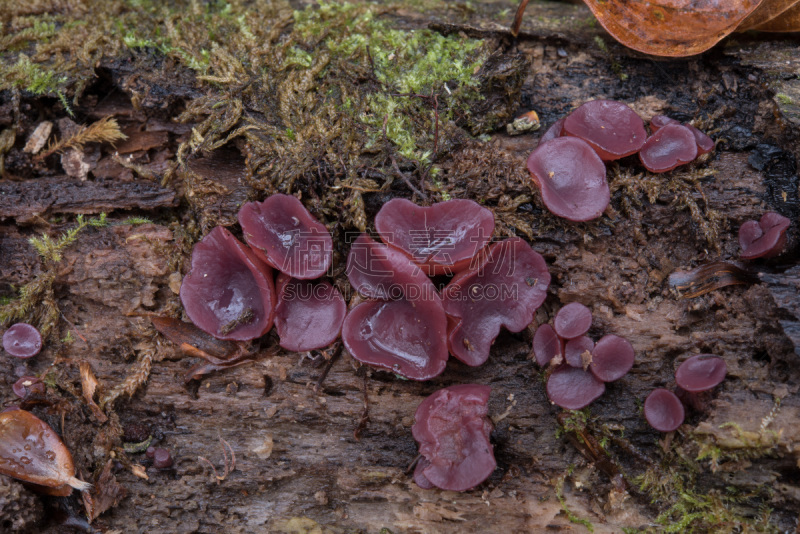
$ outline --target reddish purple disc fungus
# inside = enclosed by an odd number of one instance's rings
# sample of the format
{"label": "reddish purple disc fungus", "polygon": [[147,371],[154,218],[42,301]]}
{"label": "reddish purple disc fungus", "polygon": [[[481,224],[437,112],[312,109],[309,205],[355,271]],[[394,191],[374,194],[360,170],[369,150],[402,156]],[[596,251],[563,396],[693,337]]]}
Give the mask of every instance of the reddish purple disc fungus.
{"label": "reddish purple disc fungus", "polygon": [[676,384],[683,390],[693,393],[701,392],[709,390],[717,386],[724,380],[727,370],[725,361],[721,358],[711,354],[699,354],[689,358],[680,365],[675,373]]}
{"label": "reddish purple disc fungus", "polygon": [[592,315],[590,309],[578,302],[572,302],[561,308],[557,313],[553,322],[553,326],[558,336],[564,339],[573,339],[584,335],[590,328],[592,321]]}
{"label": "reddish purple disc fungus", "polygon": [[535,312],[545,299],[550,280],[550,275],[543,257],[532,249],[523,239],[514,237],[492,245],[479,265],[457,274],[443,290],[444,309],[452,320],[447,339],[451,354],[468,365],[475,366],[483,364],[488,358],[491,346],[502,327],[512,332],[519,332],[532,322]]}
{"label": "reddish purple disc fungus", "polygon": [[580,138],[588,143],[602,160],[607,161],[615,160],[638,152],[644,144],[647,137],[643,121],[635,112],[622,102],[606,100],[594,100],[583,104],[566,117],[562,134]]}
{"label": "reddish purple disc fungus", "polygon": [[38,330],[32,325],[25,323],[17,323],[13,325],[4,333],[2,342],[4,350],[11,355],[20,358],[29,358],[34,356],[40,352],[43,345],[41,336]]}
{"label": "reddish purple disc fungus", "polygon": [[326,227],[310,214],[298,199],[290,195],[274,194],[262,202],[252,202],[244,204],[239,211],[238,218],[247,243],[263,261],[282,272],[298,279],[315,279],[325,274],[332,261],[332,239]]}
{"label": "reddish purple disc fungus", "polygon": [[280,274],[275,285],[278,297],[275,313],[275,326],[280,339],[280,346],[285,349],[297,352],[306,351],[326,347],[338,338],[347,312],[347,306],[340,292],[326,281],[316,282],[294,279],[284,274]]}
{"label": "reddish purple disc fungus", "polygon": [[495,223],[493,212],[471,200],[456,199],[438,203],[425,207],[421,207],[405,199],[393,199],[382,206],[375,218],[375,227],[383,242],[401,250],[407,254],[430,275],[451,274],[469,266],[473,259],[487,244],[494,230]]}
{"label": "reddish purple disc fungus", "polygon": [[654,115],[650,120],[650,128],[652,134],[656,133],[659,129],[668,124],[680,124],[677,120],[664,115]]}
{"label": "reddish purple disc fungus", "polygon": [[740,257],[744,259],[753,259],[761,257],[768,258],[776,256],[783,252],[786,242],[786,233],[791,221],[787,218],[775,212],[766,212],[759,221],[747,221],[740,227],[738,236],[741,249]]}
{"label": "reddish purple disc fungus", "polygon": [[670,432],[675,430],[683,423],[685,415],[684,408],[677,396],[672,392],[668,390],[660,388],[650,393],[644,403],[644,414],[647,421],[653,428],[662,432]]}
{"label": "reddish purple disc fungus", "polygon": [[543,135],[540,137],[538,145],[541,145],[546,142],[561,136],[563,130],[563,126],[566,119],[566,117],[563,117],[558,120],[545,131]]}
{"label": "reddish purple disc fungus", "polygon": [[248,248],[223,227],[217,227],[194,246],[191,261],[191,270],[181,284],[180,297],[189,318],[200,329],[220,339],[237,340],[250,340],[265,334],[272,327],[276,300],[271,268],[265,264]]}
{"label": "reddish purple disc fungus", "polygon": [[21,398],[24,398],[30,395],[35,395],[40,396],[45,394],[46,390],[46,386],[38,377],[32,376],[23,376],[16,381],[12,386],[12,390],[14,394]]}
{"label": "reddish purple disc fungus", "polygon": [[595,345],[591,338],[587,336],[579,336],[566,342],[564,351],[566,363],[572,367],[581,368],[585,370],[591,362],[592,352]]}
{"label": "reddish purple disc fungus", "polygon": [[698,154],[698,148],[695,134],[688,127],[675,123],[669,123],[662,127],[647,140],[639,152],[639,156],[642,163],[650,172],[663,173],[694,160]]}
{"label": "reddish purple disc fungus", "polygon": [[706,134],[690,124],[685,124],[685,126],[691,130],[695,138],[697,148],[698,156],[711,152],[715,146],[715,142]]}
{"label": "reddish purple disc fungus", "polygon": [[558,216],[574,221],[587,221],[599,217],[607,207],[610,200],[610,192],[606,177],[605,165],[591,147],[584,141],[575,137],[560,137],[539,145],[527,159],[527,167],[533,180],[541,192],[543,202],[549,211]]}
{"label": "reddish purple disc fungus", "polygon": [[621,378],[630,371],[633,365],[635,357],[635,353],[633,347],[627,339],[611,334],[602,337],[593,348],[592,355],[592,360],[589,370],[600,380],[604,382],[612,382]]}
{"label": "reddish purple disc fungus", "polygon": [[552,326],[548,324],[542,324],[537,329],[533,339],[533,347],[534,355],[538,364],[542,367],[547,365],[555,358],[561,358],[555,363],[561,363],[563,359],[564,345],[562,340],[558,336]]}
{"label": "reddish purple disc fungus", "polygon": [[546,389],[549,400],[562,408],[573,410],[582,409],[601,396],[605,390],[605,384],[599,380],[591,373],[582,369],[564,364],[555,369],[548,378]]}
{"label": "reddish purple disc fungus", "polygon": [[420,487],[425,489],[435,486],[442,489],[454,491],[465,491],[473,488],[488,478],[496,467],[490,436],[492,424],[487,416],[487,405],[491,390],[487,385],[465,384],[448,387],[437,391],[422,401],[416,412],[412,433],[419,446],[421,458],[414,472],[414,480]]}

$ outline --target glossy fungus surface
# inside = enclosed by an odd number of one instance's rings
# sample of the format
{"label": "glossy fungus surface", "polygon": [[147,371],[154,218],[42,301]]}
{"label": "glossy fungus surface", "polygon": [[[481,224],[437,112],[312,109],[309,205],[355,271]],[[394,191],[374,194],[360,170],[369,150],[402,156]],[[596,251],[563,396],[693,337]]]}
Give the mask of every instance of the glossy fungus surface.
{"label": "glossy fungus surface", "polygon": [[711,152],[715,146],[715,142],[706,134],[697,128],[689,124],[684,125],[691,130],[694,136],[697,147],[698,156]]}
{"label": "glossy fungus surface", "polygon": [[566,341],[565,348],[565,360],[568,365],[578,368],[586,369],[591,361],[592,351],[595,345],[591,338],[584,336],[580,336]]}
{"label": "glossy fungus surface", "polygon": [[411,302],[405,299],[386,301],[369,301],[359,304],[348,313],[342,328],[342,338],[349,353],[360,362],[386,369],[404,377],[415,380],[427,380],[438,375],[444,370],[448,356],[446,337],[447,329],[447,320],[440,301],[423,301]]}
{"label": "glossy fungus surface", "polygon": [[[57,434],[44,422],[25,410],[19,409],[0,413],[0,473],[26,482],[59,490],[67,490],[71,493],[71,488],[86,490],[91,485],[75,478],[75,469],[71,455]],[[60,491],[61,495],[68,492]]]}
{"label": "glossy fungus surface", "polygon": [[262,202],[252,202],[244,204],[239,212],[238,217],[246,241],[263,261],[282,272],[298,279],[313,279],[324,275],[332,261],[332,239],[326,227],[310,214],[298,199],[290,195],[274,194]]}
{"label": "glossy fungus surface", "polygon": [[680,388],[686,391],[694,393],[708,390],[713,388],[720,384],[726,376],[727,368],[725,361],[721,358],[711,354],[699,354],[689,358],[680,365],[675,373],[676,382]]}
{"label": "glossy fungus surface", "polygon": [[635,353],[633,347],[627,339],[611,334],[602,337],[595,346],[592,352],[592,362],[588,369],[599,379],[604,382],[611,382],[619,379],[629,372],[633,365],[635,357]]}
{"label": "glossy fungus surface", "polygon": [[587,221],[599,217],[607,207],[610,199],[610,192],[606,177],[605,165],[588,144],[580,139],[573,137],[560,137],[538,146],[528,158],[527,166],[532,178],[540,190],[544,204],[555,215],[574,221]]}
{"label": "glossy fungus surface", "polygon": [[247,340],[258,338],[272,327],[276,300],[271,268],[265,264],[248,248],[223,227],[217,227],[194,246],[191,261],[191,270],[181,284],[180,297],[189,318],[200,329],[220,339]]}
{"label": "glossy fungus surface", "polygon": [[693,161],[697,156],[697,144],[693,132],[688,128],[679,124],[667,124],[650,137],[639,152],[639,156],[642,163],[650,172],[659,173],[666,172],[676,167]]}
{"label": "glossy fungus surface", "polygon": [[427,274],[450,274],[466,268],[477,254],[485,247],[491,237],[495,225],[493,212],[471,200],[456,199],[438,203],[425,207],[421,207],[405,199],[393,199],[382,206],[375,218],[375,227],[383,242],[401,250],[410,256],[415,263],[424,267]]}
{"label": "glossy fungus surface", "polygon": [[162,448],[154,448],[152,457],[153,463],[153,467],[160,469],[164,469],[172,467],[173,461],[170,451],[166,449]]}
{"label": "glossy fungus surface", "polygon": [[653,428],[662,432],[668,432],[676,430],[683,422],[685,414],[683,406],[677,396],[672,392],[668,390],[659,388],[654,390],[646,399],[644,405],[644,414],[647,421]]}
{"label": "glossy fungus surface", "polygon": [[551,278],[543,257],[532,249],[523,239],[514,237],[492,245],[480,265],[457,274],[445,288],[442,295],[445,311],[452,320],[448,338],[449,352],[467,365],[478,366],[488,359],[490,348],[502,326],[512,332],[519,332],[531,323],[535,312],[545,299]]}
{"label": "glossy fungus surface", "polygon": [[29,358],[34,356],[40,352],[43,346],[41,336],[38,330],[32,325],[25,323],[18,323],[11,326],[3,335],[3,347],[6,352],[13,356],[20,358]]}
{"label": "glossy fungus surface", "polygon": [[16,381],[12,386],[12,390],[14,394],[21,398],[24,398],[30,395],[44,395],[46,391],[46,386],[38,377],[32,376],[23,376]]}
{"label": "glossy fungus surface", "polygon": [[487,416],[487,405],[491,389],[485,385],[463,384],[438,390],[423,401],[416,411],[412,433],[418,443],[422,460],[415,471],[414,478],[420,487],[427,488],[431,485],[447,490],[464,491],[473,488],[489,477],[497,466],[489,438],[493,426]]}
{"label": "glossy fungus surface", "polygon": [[596,152],[601,159],[605,161],[615,160],[638,152],[644,144],[647,137],[642,119],[630,108],[625,103],[609,100],[594,100],[583,104],[566,117],[562,134],[577,137],[587,142]]}
{"label": "glossy fungus surface", "polygon": [[664,126],[668,124],[679,124],[679,121],[676,120],[664,115],[654,115],[650,120],[650,125],[651,133],[655,134],[654,133]]}
{"label": "glossy fungus surface", "polygon": [[585,306],[577,302],[572,302],[562,307],[557,313],[553,322],[554,329],[559,336],[564,339],[569,339],[576,338],[585,334],[590,328],[592,321],[592,315],[590,310]]}
{"label": "glossy fungus surface", "polygon": [[744,259],[753,259],[761,257],[767,258],[776,256],[783,252],[786,241],[786,231],[791,223],[789,219],[775,212],[766,212],[759,221],[747,221],[740,227],[738,236],[741,249],[740,257]]}
{"label": "glossy fungus surface", "polygon": [[605,384],[589,372],[579,368],[565,364],[556,368],[549,376],[546,387],[547,394],[550,401],[563,408],[573,410],[582,409],[601,396],[605,390]]}
{"label": "glossy fungus surface", "polygon": [[397,249],[375,241],[365,234],[361,234],[352,245],[347,262],[346,273],[353,288],[361,294],[371,298],[382,299],[404,299],[412,301],[437,301],[441,300],[433,284],[422,269],[417,265],[404,253]]}
{"label": "glossy fungus surface", "polygon": [[[563,358],[563,350],[564,352],[563,342],[558,336],[552,326],[548,324],[543,324],[537,329],[533,339],[533,347],[534,355],[538,364],[543,367],[549,364],[554,358],[559,357]],[[561,363],[560,359],[557,363]]]}
{"label": "glossy fungus surface", "polygon": [[278,278],[276,285],[278,297],[275,315],[275,326],[280,339],[280,346],[288,350],[299,352],[326,347],[338,338],[347,312],[347,306],[340,292],[326,281],[316,282],[294,279],[282,273]]}
{"label": "glossy fungus surface", "polygon": [[548,128],[540,138],[538,145],[540,145],[546,142],[561,136],[563,130],[563,126],[566,119],[566,116],[559,119]]}

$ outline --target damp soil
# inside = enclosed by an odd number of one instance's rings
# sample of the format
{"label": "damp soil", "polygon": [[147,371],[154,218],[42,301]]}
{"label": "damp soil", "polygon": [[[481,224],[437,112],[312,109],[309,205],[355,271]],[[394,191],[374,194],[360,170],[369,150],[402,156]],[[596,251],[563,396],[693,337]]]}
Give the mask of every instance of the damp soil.
{"label": "damp soil", "polygon": [[[734,531],[750,528],[784,532],[796,529],[800,504],[800,335],[797,226],[790,227],[787,253],[775,260],[738,263],[737,227],[770,209],[798,220],[798,169],[800,122],[778,97],[800,67],[795,41],[765,36],[725,42],[700,57],[669,61],[640,56],[612,42],[581,5],[534,3],[517,41],[508,36],[509,6],[489,3],[420,9],[411,5],[377,14],[386,28],[481,42],[482,56],[472,94],[444,84],[406,97],[418,147],[405,151],[385,121],[371,130],[340,106],[396,90],[367,60],[332,74],[321,40],[307,41],[308,70],[267,67],[270,76],[249,73],[244,63],[210,81],[155,47],[137,47],[99,60],[69,114],[57,97],[7,90],[0,92],[0,126],[14,129],[16,141],[5,151],[0,189],[0,294],[5,311],[18,304],[20,287],[40,291],[23,317],[50,326],[45,351],[30,361],[0,360],[0,396],[3,406],[19,403],[9,387],[21,374],[45,376],[47,394],[21,403],[56,428],[75,457],[80,477],[97,483],[92,499],[39,497],[15,482],[1,481],[0,526],[4,531],[241,532],[584,532]],[[545,257],[553,280],[545,303],[526,332],[500,334],[485,365],[473,369],[451,359],[443,375],[422,384],[364,367],[333,348],[301,355],[278,350],[274,332],[253,343],[254,358],[186,381],[200,361],[157,332],[150,317],[185,318],[177,295],[193,243],[220,223],[241,236],[235,217],[240,204],[280,191],[295,194],[330,228],[336,246],[331,281],[345,289],[344,262],[353,233],[372,229],[375,212],[390,198],[403,197],[424,204],[449,198],[471,198],[495,211],[498,237],[520,235]],[[570,224],[547,213],[525,169],[526,158],[550,123],[594,97],[624,100],[646,119],[659,113],[692,123],[715,138],[718,147],[706,159],[663,175],[649,175],[633,157],[609,166],[612,203],[601,219]],[[497,469],[485,483],[465,493],[418,489],[409,473],[418,451],[410,431],[416,406],[438,388],[461,383],[490,384]],[[593,310],[592,338],[613,333],[627,338],[636,350],[636,365],[587,410],[570,414],[549,403],[531,348],[532,333],[566,303],[578,301]],[[673,435],[657,433],[643,420],[641,404],[654,387],[674,388],[674,370],[688,355],[711,352],[725,358],[729,375]],[[128,139],[115,145],[96,143],[40,158],[24,149],[30,136],[46,120],[67,132],[66,120],[86,125],[113,116]],[[736,285],[702,281],[712,290],[690,299],[669,285],[669,274],[719,261],[734,262],[743,272]],[[54,240],[76,226],[76,214],[94,221],[57,258],[42,258],[28,241],[45,233]],[[543,128],[512,137],[504,125],[529,109],[538,112]],[[93,409],[81,395],[80,362],[88,362],[100,384]],[[167,448],[174,466],[157,470],[143,452],[150,445]],[[293,18],[274,13],[275,44],[292,34]]]}

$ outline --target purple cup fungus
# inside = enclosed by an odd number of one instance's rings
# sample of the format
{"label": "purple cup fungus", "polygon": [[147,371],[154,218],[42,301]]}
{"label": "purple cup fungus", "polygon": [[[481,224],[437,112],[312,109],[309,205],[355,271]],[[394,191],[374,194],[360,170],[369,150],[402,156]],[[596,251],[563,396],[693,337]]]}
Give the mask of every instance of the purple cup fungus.
{"label": "purple cup fungus", "polygon": [[495,225],[493,212],[471,200],[457,199],[437,203],[427,207],[421,207],[405,199],[393,199],[382,206],[375,218],[375,227],[383,242],[404,252],[429,275],[450,274],[467,268],[473,260],[489,241],[494,230]]}
{"label": "purple cup fungus", "polygon": [[602,161],[590,146],[584,141],[575,137],[560,137],[539,145],[527,159],[527,167],[533,180],[541,192],[543,202],[549,211],[558,216],[573,221],[587,221],[599,217],[607,207],[610,200],[610,192],[606,177],[606,168]]}
{"label": "purple cup fungus", "polygon": [[587,333],[592,323],[592,315],[590,310],[585,306],[577,302],[572,302],[561,308],[557,313],[553,322],[553,327],[560,338],[567,340],[582,336]]}
{"label": "purple cup fungus", "polygon": [[651,173],[663,173],[692,161],[698,156],[698,148],[694,133],[688,127],[675,123],[670,123],[662,127],[647,140],[639,152],[639,156],[642,163]]}
{"label": "purple cup fungus", "polygon": [[262,202],[251,202],[243,205],[238,214],[238,220],[242,228],[246,242],[264,262],[282,272],[297,279],[315,279],[325,274],[332,262],[332,239],[326,227],[310,214],[298,199],[290,195],[274,194]]}
{"label": "purple cup fungus", "polygon": [[783,252],[786,242],[786,233],[791,221],[787,218],[775,212],[766,212],[759,221],[747,221],[740,227],[738,235],[741,250],[740,257],[744,259],[769,258],[779,255]]}
{"label": "purple cup fungus", "polygon": [[32,376],[23,376],[16,381],[12,386],[12,390],[14,394],[23,399],[29,396],[43,396],[46,392],[46,386],[38,377]]}
{"label": "purple cup fungus", "polygon": [[451,354],[467,365],[476,366],[483,364],[488,358],[491,346],[503,327],[512,332],[519,332],[532,322],[534,314],[545,299],[550,280],[550,275],[543,257],[535,251],[521,238],[513,237],[491,245],[479,265],[458,273],[445,288],[442,295],[445,311],[451,320],[448,335],[448,344]]}
{"label": "purple cup fungus", "polygon": [[638,152],[644,144],[647,137],[642,119],[630,108],[622,102],[606,100],[595,100],[584,103],[566,117],[562,134],[576,137],[585,140],[603,161],[612,161]]}
{"label": "purple cup fungus", "polygon": [[465,491],[473,488],[488,478],[497,466],[489,438],[493,426],[487,415],[487,405],[491,390],[487,385],[465,384],[448,387],[437,391],[425,399],[416,410],[412,433],[419,446],[421,458],[414,472],[414,481],[424,490],[434,486],[444,490]]}
{"label": "purple cup fungus", "polygon": [[540,138],[537,146],[541,145],[546,142],[552,140],[561,136],[563,130],[563,126],[566,119],[566,117],[562,117],[549,127]]}
{"label": "purple cup fungus", "polygon": [[[694,136],[697,147],[697,155],[700,156],[713,150],[715,146],[715,142],[706,134],[690,124],[686,123],[682,125],[691,130]],[[681,124],[677,120],[661,115],[655,115],[650,122],[651,133],[654,134],[661,128],[669,124]]]}
{"label": "purple cup fungus", "polygon": [[347,274],[353,288],[366,296],[380,300],[370,300],[357,305],[347,315],[342,326],[342,339],[349,353],[360,362],[389,370],[406,378],[423,381],[435,377],[444,370],[448,356],[447,343],[447,320],[441,298],[429,278],[403,253],[386,245],[376,243],[363,233],[352,245],[347,265]]}
{"label": "purple cup fungus", "polygon": [[651,133],[654,134],[661,128],[669,124],[680,124],[678,120],[669,117],[664,115],[654,115],[650,120],[650,125]]}
{"label": "purple cup fungus", "polygon": [[540,366],[544,367],[553,362],[554,366],[562,363],[564,358],[564,344],[550,324],[543,324],[538,327],[534,335],[533,342],[533,348],[535,359]]}
{"label": "purple cup fungus", "polygon": [[647,421],[653,428],[662,432],[670,432],[675,430],[683,423],[685,415],[684,409],[678,397],[672,392],[668,390],[659,388],[650,393],[644,403],[644,414]]}
{"label": "purple cup fungus", "polygon": [[250,340],[261,336],[272,327],[276,300],[271,268],[263,262],[248,248],[223,227],[217,227],[194,246],[191,261],[191,269],[181,285],[180,297],[189,319],[200,329],[220,339],[233,340]]}
{"label": "purple cup fungus", "polygon": [[16,323],[9,328],[3,335],[2,341],[4,350],[12,356],[20,358],[29,358],[38,354],[41,350],[43,345],[41,336],[38,330],[32,325],[25,323]]}
{"label": "purple cup fungus", "polygon": [[548,378],[546,388],[547,395],[551,402],[565,409],[576,410],[586,407],[603,394],[605,390],[605,384],[599,380],[591,373],[580,368],[571,366],[567,364],[562,364],[554,369]]}
{"label": "purple cup fungus", "polygon": [[162,448],[153,448],[152,459],[153,463],[153,467],[157,469],[165,469],[169,468],[173,466],[173,460],[170,451],[166,449]]}
{"label": "purple cup fungus", "polygon": [[593,348],[591,356],[591,363],[588,370],[596,377],[603,382],[612,382],[621,378],[631,370],[635,359],[635,353],[633,347],[627,339],[611,334],[602,337]]}
{"label": "purple cup fungus", "polygon": [[581,336],[568,340],[565,345],[564,353],[566,363],[570,366],[586,370],[592,361],[593,350],[595,345],[592,339],[587,336]]}
{"label": "purple cup fungus", "polygon": [[275,327],[280,339],[280,346],[291,351],[299,352],[322,348],[329,345],[339,337],[344,319],[347,312],[347,306],[340,292],[327,281],[316,282],[295,279],[281,273],[276,281],[277,303],[275,310]]}
{"label": "purple cup fungus", "polygon": [[693,393],[703,392],[712,389],[721,383],[726,376],[727,368],[725,361],[721,358],[711,354],[699,354],[689,358],[680,365],[675,373],[676,384],[682,389],[688,392]]}

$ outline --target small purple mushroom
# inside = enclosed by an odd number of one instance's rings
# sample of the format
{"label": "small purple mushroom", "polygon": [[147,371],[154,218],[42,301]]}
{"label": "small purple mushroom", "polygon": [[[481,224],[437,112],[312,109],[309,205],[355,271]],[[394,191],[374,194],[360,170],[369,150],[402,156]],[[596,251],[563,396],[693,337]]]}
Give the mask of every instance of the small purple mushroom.
{"label": "small purple mushroom", "polygon": [[675,373],[676,384],[682,389],[691,393],[696,393],[706,391],[712,389],[721,383],[724,379],[726,375],[727,369],[725,361],[721,358],[711,354],[699,354],[689,358],[680,365]]}
{"label": "small purple mushroom", "polygon": [[563,126],[566,119],[566,117],[561,117],[563,118],[558,119],[555,123],[549,127],[540,138],[537,146],[539,146],[546,142],[561,136],[563,130]]}
{"label": "small purple mushroom", "polygon": [[153,467],[160,469],[166,469],[172,467],[173,461],[170,451],[166,449],[162,448],[155,448],[153,452],[152,461],[153,459]]}
{"label": "small purple mushroom", "polygon": [[562,307],[557,313],[553,322],[553,326],[557,334],[563,339],[573,339],[584,335],[589,329],[592,323],[592,315],[591,310],[582,304],[577,302],[572,302]]}
{"label": "small purple mushroom", "polygon": [[276,300],[271,268],[265,264],[248,248],[223,227],[217,227],[194,246],[191,261],[191,270],[181,284],[180,297],[189,318],[198,328],[220,339],[233,340],[250,340],[261,336],[272,327]]}
{"label": "small purple mushroom", "polygon": [[29,358],[38,354],[41,350],[43,345],[41,336],[38,330],[32,325],[25,323],[16,323],[9,328],[3,335],[3,346],[4,350],[14,357],[23,358]]}
{"label": "small purple mushroom", "polygon": [[326,281],[317,282],[294,279],[282,273],[278,277],[276,284],[278,298],[275,313],[275,326],[280,339],[280,346],[291,351],[299,352],[322,348],[329,345],[339,337],[344,319],[347,312],[347,306],[340,292]]}
{"label": "small purple mushroom", "polygon": [[605,390],[605,384],[589,372],[563,363],[553,371],[548,379],[546,387],[547,394],[550,401],[565,409],[574,410],[582,409],[601,396]]}
{"label": "small purple mushroom", "polygon": [[774,212],[766,212],[759,221],[746,221],[740,228],[738,236],[741,249],[740,257],[744,259],[767,258],[773,257],[782,253],[786,243],[786,232],[791,223],[790,219]]}
{"label": "small purple mushroom", "polygon": [[587,221],[600,217],[610,202],[610,192],[606,177],[606,169],[602,160],[586,142],[576,137],[560,137],[539,145],[527,159],[527,167],[534,182],[540,190],[544,204],[551,213],[572,221]]}
{"label": "small purple mushroom", "polygon": [[644,403],[644,414],[647,421],[653,428],[662,432],[670,432],[675,430],[683,423],[685,415],[684,408],[677,396],[672,392],[668,390],[659,388],[654,390],[647,398]]}
{"label": "small purple mushroom", "polygon": [[587,142],[603,161],[615,160],[638,152],[644,144],[647,137],[642,119],[630,108],[622,102],[607,100],[594,100],[583,104],[566,117],[562,134],[580,138]]}
{"label": "small purple mushroom", "polygon": [[635,357],[634,349],[627,339],[611,334],[602,337],[596,344],[592,353],[592,360],[589,369],[598,379],[604,382],[611,382],[619,379],[629,372],[633,365]]}
{"label": "small purple mushroom", "polygon": [[698,156],[698,148],[694,133],[688,127],[675,123],[669,123],[661,128],[646,141],[639,152],[639,156],[642,163],[651,173],[663,173],[690,162]]}
{"label": "small purple mushroom", "polygon": [[592,339],[587,336],[580,336],[566,341],[565,348],[565,360],[568,365],[586,370],[592,360],[592,352],[595,345]]}
{"label": "small purple mushroom", "polygon": [[537,329],[533,339],[533,347],[534,355],[538,364],[543,367],[549,364],[555,358],[557,358],[556,364],[562,363],[564,355],[564,344],[550,324],[543,324]]}
{"label": "small purple mushroom", "polygon": [[32,376],[23,376],[16,381],[12,386],[12,390],[14,394],[23,399],[29,396],[41,396],[45,394],[46,390],[46,386],[38,377]]}
{"label": "small purple mushroom", "polygon": [[421,488],[427,489],[433,486],[450,491],[466,491],[486,480],[497,467],[489,437],[493,426],[487,415],[487,405],[491,389],[488,385],[465,384],[448,387],[437,391],[422,401],[416,412],[412,433],[419,446],[419,450],[422,457],[415,470],[414,479]]}
{"label": "small purple mushroom", "polygon": [[650,120],[650,125],[651,133],[654,134],[661,128],[669,124],[679,124],[679,121],[664,115],[654,115]]}

